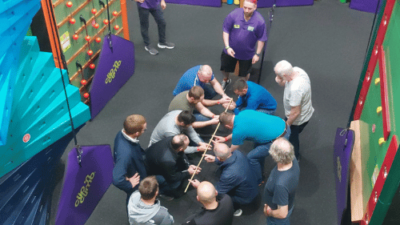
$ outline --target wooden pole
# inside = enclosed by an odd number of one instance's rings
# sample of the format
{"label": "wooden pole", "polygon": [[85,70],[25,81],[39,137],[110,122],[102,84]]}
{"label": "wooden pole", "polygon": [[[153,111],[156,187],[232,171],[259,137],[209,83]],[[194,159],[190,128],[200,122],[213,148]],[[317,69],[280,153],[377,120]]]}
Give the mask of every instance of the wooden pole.
{"label": "wooden pole", "polygon": [[[186,188],[185,189],[184,193],[186,193],[189,187],[191,182],[196,174],[200,164],[201,164],[202,161],[209,148],[214,137],[216,133],[219,128],[220,124],[220,122],[219,122],[212,136],[211,137],[207,146],[206,149],[202,155],[202,156],[198,164],[197,164],[195,172],[193,173],[189,182]],[[233,100],[233,98],[232,97],[229,103],[229,104],[225,110],[226,113],[231,104]]]}

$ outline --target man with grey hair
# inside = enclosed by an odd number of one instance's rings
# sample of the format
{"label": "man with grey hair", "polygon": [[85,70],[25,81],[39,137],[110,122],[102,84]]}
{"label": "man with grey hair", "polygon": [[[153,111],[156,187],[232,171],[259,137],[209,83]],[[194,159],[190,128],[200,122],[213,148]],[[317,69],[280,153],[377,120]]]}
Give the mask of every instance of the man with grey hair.
{"label": "man with grey hair", "polygon": [[294,199],[299,180],[300,170],[298,163],[294,155],[293,145],[284,138],[278,138],[272,143],[270,150],[270,154],[277,164],[271,172],[264,189],[264,198],[265,202],[264,209],[264,215],[267,216],[267,224],[279,224],[290,225],[290,216],[292,213],[294,206]]}
{"label": "man with grey hair", "polygon": [[302,69],[298,67],[293,67],[287,60],[282,60],[276,64],[274,70],[276,74],[275,80],[280,86],[285,87],[283,101],[286,119],[286,124],[290,126],[291,130],[289,141],[293,144],[296,158],[300,161],[299,145],[299,135],[308,123],[314,111],[311,99],[311,85],[310,80],[306,72]]}
{"label": "man with grey hair", "polygon": [[[239,216],[243,213],[239,206],[251,203],[253,202],[258,194],[258,186],[256,174],[253,170],[247,157],[239,151],[235,151],[231,152],[229,148],[226,144],[214,142],[214,150],[215,156],[206,154],[204,159],[209,163],[214,162],[218,165],[221,171],[220,181],[216,185],[216,189],[219,194],[228,194],[232,199],[235,212],[234,211],[234,216]],[[197,180],[191,181],[191,183],[195,188],[201,183]]]}

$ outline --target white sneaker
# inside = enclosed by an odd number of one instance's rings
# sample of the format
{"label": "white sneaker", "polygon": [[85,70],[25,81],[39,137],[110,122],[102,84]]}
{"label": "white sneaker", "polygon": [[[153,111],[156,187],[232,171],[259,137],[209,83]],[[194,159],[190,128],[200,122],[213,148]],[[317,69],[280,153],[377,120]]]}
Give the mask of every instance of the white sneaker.
{"label": "white sneaker", "polygon": [[242,209],[239,209],[235,211],[233,215],[236,217],[237,217],[241,216],[243,212]]}
{"label": "white sneaker", "polygon": [[231,79],[225,80],[227,81],[223,80],[221,84],[221,85],[224,91],[225,91],[227,86],[231,83]]}

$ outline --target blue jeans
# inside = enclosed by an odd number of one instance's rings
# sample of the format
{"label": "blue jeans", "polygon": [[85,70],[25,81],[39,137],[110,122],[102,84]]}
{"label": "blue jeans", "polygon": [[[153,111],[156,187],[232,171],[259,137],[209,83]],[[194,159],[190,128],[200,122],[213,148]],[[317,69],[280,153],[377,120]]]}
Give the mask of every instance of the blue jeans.
{"label": "blue jeans", "polygon": [[[253,172],[256,174],[258,184],[259,183],[261,183],[262,179],[262,175],[264,170],[264,166],[265,158],[270,155],[269,154],[269,150],[272,144],[272,141],[262,144],[256,144],[255,148],[252,150],[247,154],[247,158],[248,158],[252,167]],[[286,126],[286,133],[284,136],[287,140],[290,136],[291,131],[289,126]]]}
{"label": "blue jeans", "polygon": [[141,33],[142,36],[146,47],[150,44],[149,34],[148,36],[149,20],[149,14],[151,13],[155,20],[157,24],[158,28],[159,39],[159,43],[165,43],[166,41],[166,37],[165,33],[166,29],[166,23],[163,16],[163,12],[160,5],[158,5],[157,8],[153,9],[146,9],[139,6],[138,7],[140,23]]}
{"label": "blue jeans", "polygon": [[199,122],[208,121],[212,118],[210,118],[205,116],[200,113],[198,113],[194,112],[194,115],[196,119],[196,121],[201,121]]}
{"label": "blue jeans", "polygon": [[[275,115],[276,109],[272,110],[264,109],[256,109],[256,111],[264,113],[270,115]],[[247,108],[245,107],[241,107],[237,109],[239,109],[239,111],[245,110]]]}
{"label": "blue jeans", "polygon": [[272,217],[267,217],[266,222],[267,225],[290,225],[290,217],[293,211],[294,207],[293,205],[292,209],[289,210],[288,213],[287,217],[284,219],[279,219]]}
{"label": "blue jeans", "polygon": [[204,98],[207,99],[213,99],[217,94],[213,88],[210,84],[206,84],[206,86],[205,84],[203,88],[204,90]]}
{"label": "blue jeans", "polygon": [[257,109],[256,111],[264,113],[270,115],[275,115],[275,113],[276,109],[272,110],[264,109]]}
{"label": "blue jeans", "polygon": [[156,179],[159,184],[159,192],[160,194],[164,194],[169,196],[173,196],[174,191],[176,191],[181,184],[181,181],[171,182],[173,183],[168,183],[162,175],[156,175]]}

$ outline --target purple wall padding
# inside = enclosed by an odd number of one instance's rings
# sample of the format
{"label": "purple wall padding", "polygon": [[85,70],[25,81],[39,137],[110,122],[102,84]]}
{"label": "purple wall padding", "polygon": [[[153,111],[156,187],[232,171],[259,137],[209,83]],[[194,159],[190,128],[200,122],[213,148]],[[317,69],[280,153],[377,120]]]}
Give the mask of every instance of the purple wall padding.
{"label": "purple wall padding", "polygon": [[337,128],[334,146],[334,152],[333,159],[335,171],[336,191],[336,197],[338,220],[339,225],[342,220],[342,216],[346,206],[348,195],[347,190],[349,179],[349,171],[350,159],[353,147],[355,135],[354,137],[354,131],[341,128]]}
{"label": "purple wall padding", "polygon": [[97,146],[81,146],[82,154],[81,168],[78,163],[76,148],[72,149],[68,156],[68,163],[65,175],[62,193],[60,198],[56,220],[56,225],[83,225],[91,215],[100,200],[107,190],[112,181],[113,160],[110,145],[99,145]]}
{"label": "purple wall padding", "polygon": [[167,3],[180,4],[193,5],[206,6],[217,7],[221,7],[221,0],[166,0]]}
{"label": "purple wall padding", "polygon": [[112,48],[109,47],[109,37],[107,34],[104,38],[103,44],[96,70],[91,86],[90,94],[91,100],[91,118],[93,119],[104,107],[108,102],[128,80],[133,75],[135,66],[134,45],[132,42],[118,36],[112,35],[111,34]]}
{"label": "purple wall padding", "polygon": [[350,8],[353,9],[368,12],[375,13],[378,3],[379,0],[351,0],[350,4]]}
{"label": "purple wall padding", "polygon": [[272,7],[275,2],[277,7],[297,6],[313,5],[314,1],[315,0],[258,0],[258,2],[257,6],[260,8],[267,8]]}

